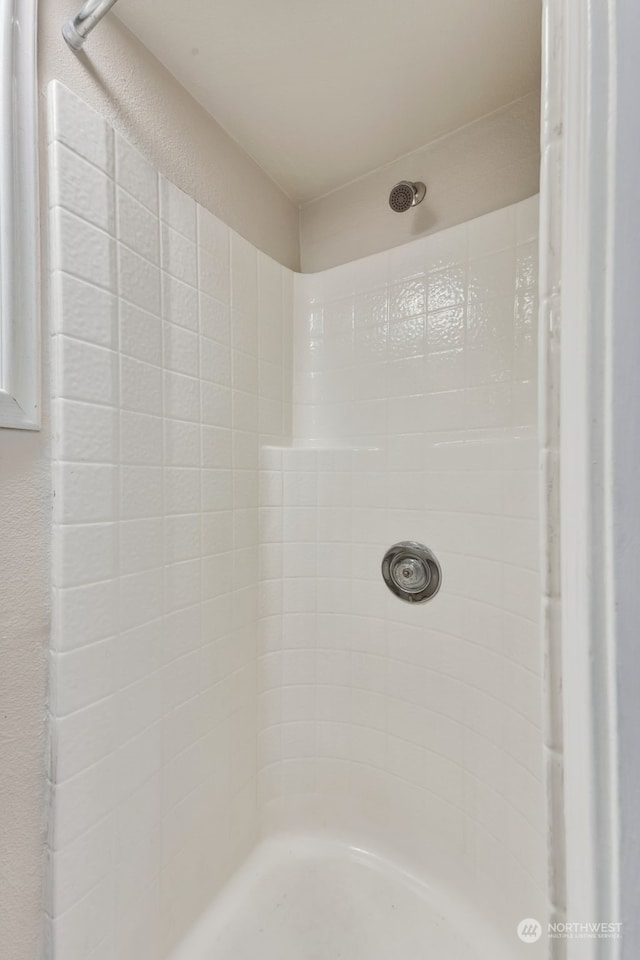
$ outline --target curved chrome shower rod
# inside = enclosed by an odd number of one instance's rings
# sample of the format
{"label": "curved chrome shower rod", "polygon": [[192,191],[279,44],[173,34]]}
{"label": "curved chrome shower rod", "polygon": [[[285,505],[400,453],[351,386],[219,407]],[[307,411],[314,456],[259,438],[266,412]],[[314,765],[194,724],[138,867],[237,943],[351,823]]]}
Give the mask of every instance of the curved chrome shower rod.
{"label": "curved chrome shower rod", "polygon": [[87,0],[76,16],[66,21],[62,27],[62,35],[69,46],[74,52],[78,52],[82,49],[84,41],[89,34],[118,0]]}

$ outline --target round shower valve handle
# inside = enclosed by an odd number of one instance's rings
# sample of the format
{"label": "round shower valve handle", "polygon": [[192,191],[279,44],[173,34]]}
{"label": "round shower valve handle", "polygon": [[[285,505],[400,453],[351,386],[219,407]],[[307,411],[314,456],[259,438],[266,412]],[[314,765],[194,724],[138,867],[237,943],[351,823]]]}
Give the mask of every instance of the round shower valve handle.
{"label": "round shower valve handle", "polygon": [[414,603],[425,602],[433,598],[440,588],[442,576],[440,564],[432,551],[423,544],[413,541],[403,541],[393,545],[385,554],[382,563],[382,575],[387,585],[392,592],[405,601]]}

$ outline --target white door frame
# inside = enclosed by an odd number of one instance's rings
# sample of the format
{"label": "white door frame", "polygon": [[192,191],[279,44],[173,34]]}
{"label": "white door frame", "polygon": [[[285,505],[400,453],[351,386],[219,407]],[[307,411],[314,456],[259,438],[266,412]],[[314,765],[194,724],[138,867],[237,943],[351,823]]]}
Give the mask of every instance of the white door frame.
{"label": "white door frame", "polygon": [[640,87],[640,17],[637,0],[564,0],[561,48],[563,52],[562,217],[561,283],[560,490],[564,792],[566,843],[567,921],[624,921],[621,940],[567,941],[569,960],[610,960],[640,956],[639,932],[630,907],[639,896],[640,835],[637,827],[640,768],[636,743],[640,722],[639,684],[640,664],[640,468],[640,264],[640,127],[637,92]]}

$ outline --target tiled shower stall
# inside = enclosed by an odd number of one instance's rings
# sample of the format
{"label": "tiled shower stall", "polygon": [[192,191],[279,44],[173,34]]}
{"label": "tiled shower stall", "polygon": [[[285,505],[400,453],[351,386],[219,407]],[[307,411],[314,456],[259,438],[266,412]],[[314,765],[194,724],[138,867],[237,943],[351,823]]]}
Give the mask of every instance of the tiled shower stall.
{"label": "tiled shower stall", "polygon": [[[545,813],[542,765],[537,496],[536,376],[537,197],[400,248],[318,274],[295,275],[260,252],[163,178],[92,110],[57,82],[49,88],[50,308],[54,374],[54,567],[49,934],[55,960],[156,960],[169,955],[261,836],[279,832],[348,835],[437,876],[509,931],[524,916],[546,916]],[[435,551],[443,567],[443,588],[427,606],[404,604],[388,592],[379,574],[382,555],[394,540],[421,540]]]}
{"label": "tiled shower stall", "polygon": [[[545,914],[544,797],[541,750],[541,671],[538,620],[538,487],[536,422],[537,310],[537,197],[423,240],[319,274],[296,276],[293,443],[289,448],[263,447],[261,482],[263,613],[259,667],[259,794],[262,819],[268,828],[341,829],[345,836],[389,846],[465,893],[493,916],[503,914],[509,931],[522,916]],[[379,566],[389,544],[411,538],[431,546],[443,566],[443,588],[428,606],[402,603],[384,587]]]}

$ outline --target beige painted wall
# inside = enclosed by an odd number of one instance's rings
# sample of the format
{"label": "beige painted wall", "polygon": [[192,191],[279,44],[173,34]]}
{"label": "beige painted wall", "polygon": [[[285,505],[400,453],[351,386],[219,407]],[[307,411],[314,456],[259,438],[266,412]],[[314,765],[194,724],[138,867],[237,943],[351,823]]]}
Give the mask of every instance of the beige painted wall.
{"label": "beige painted wall", "polygon": [[[77,0],[40,0],[40,76],[42,89],[50,79],[59,79],[95,108],[145,154],[156,168],[260,249],[285,265],[308,273],[383,250],[531,196],[538,191],[539,161],[539,94],[535,92],[324,197],[303,205],[300,210],[112,14],[108,16],[87,42],[84,53],[75,57],[59,39],[60,23],[77,8]],[[424,179],[430,189],[422,207],[403,216],[390,212],[387,202],[389,189],[398,179]]]}
{"label": "beige painted wall", "polygon": [[[303,272],[314,272],[396,246],[522,200],[539,192],[540,95],[536,92],[518,100],[334,192],[303,206],[301,210],[301,265]],[[388,195],[393,184],[402,179],[424,181],[429,189],[421,206],[404,214],[396,214],[388,207]]]}
{"label": "beige painted wall", "polygon": [[44,724],[48,636],[49,578],[48,550],[50,509],[47,434],[0,429],[0,956],[13,960],[37,960],[42,928],[42,882],[45,832],[45,731]]}
{"label": "beige painted wall", "polygon": [[51,80],[58,79],[99,112],[144,154],[160,172],[261,250],[293,270],[299,266],[298,208],[124,26],[113,14],[109,14],[87,41],[83,54],[77,56],[69,50],[59,34],[62,22],[79,8],[81,0],[39,0],[40,90]]}
{"label": "beige painted wall", "polygon": [[[47,290],[43,282],[42,297],[42,366],[41,373],[42,423],[40,431],[0,429],[0,957],[15,960],[38,960],[42,957],[45,856],[47,822],[46,789],[46,726],[50,624],[51,574],[50,552],[52,504],[51,487],[49,373]],[[44,185],[46,148],[44,113],[41,109],[40,176],[41,180],[40,221],[46,223]],[[46,232],[41,230],[41,277],[46,276]]]}

